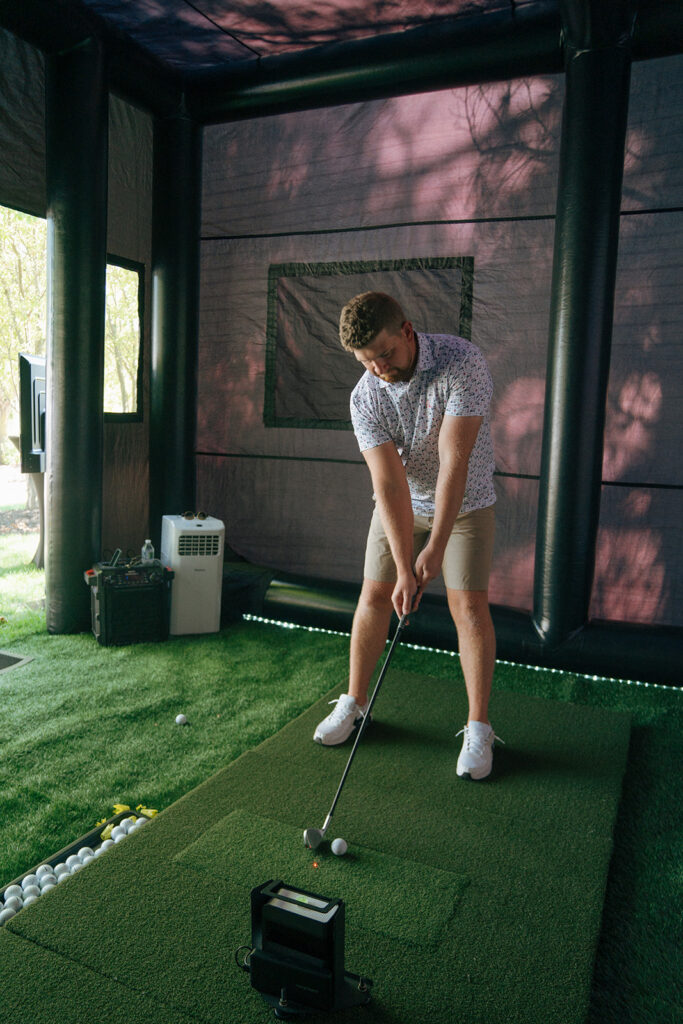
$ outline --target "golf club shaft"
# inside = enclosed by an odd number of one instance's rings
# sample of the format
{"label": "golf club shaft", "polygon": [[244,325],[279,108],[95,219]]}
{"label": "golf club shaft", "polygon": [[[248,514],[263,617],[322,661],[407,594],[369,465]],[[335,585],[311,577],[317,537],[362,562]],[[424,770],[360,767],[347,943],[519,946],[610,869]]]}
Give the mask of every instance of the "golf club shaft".
{"label": "golf club shaft", "polygon": [[357,747],[369,720],[373,706],[389,664],[398,639],[406,623],[407,615],[403,614],[400,619],[388,652],[378,678],[365,714],[359,728],[349,757],[338,788],[322,830],[324,836],[330,822],[353,760]]}

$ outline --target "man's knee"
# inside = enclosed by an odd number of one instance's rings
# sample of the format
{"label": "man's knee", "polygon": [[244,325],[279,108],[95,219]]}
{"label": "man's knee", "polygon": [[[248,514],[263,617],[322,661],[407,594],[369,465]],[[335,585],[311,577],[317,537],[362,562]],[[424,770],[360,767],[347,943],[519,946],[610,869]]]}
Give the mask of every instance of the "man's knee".
{"label": "man's knee", "polygon": [[392,601],[392,596],[395,585],[393,582],[382,582],[364,578],[359,601],[359,606],[370,609],[381,611],[391,610],[393,608]]}
{"label": "man's knee", "polygon": [[448,603],[450,612],[456,627],[461,628],[465,627],[480,629],[487,627],[491,622],[491,618],[487,591],[475,591],[447,590]]}

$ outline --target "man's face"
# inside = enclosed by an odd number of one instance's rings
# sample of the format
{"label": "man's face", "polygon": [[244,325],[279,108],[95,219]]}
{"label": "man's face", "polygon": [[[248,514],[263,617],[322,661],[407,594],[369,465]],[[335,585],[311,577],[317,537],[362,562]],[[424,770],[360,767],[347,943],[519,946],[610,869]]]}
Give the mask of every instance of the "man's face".
{"label": "man's face", "polygon": [[355,357],[368,372],[389,383],[393,383],[410,380],[417,360],[417,345],[412,325],[406,320],[398,332],[391,332],[385,328],[375,338],[370,344],[354,352]]}

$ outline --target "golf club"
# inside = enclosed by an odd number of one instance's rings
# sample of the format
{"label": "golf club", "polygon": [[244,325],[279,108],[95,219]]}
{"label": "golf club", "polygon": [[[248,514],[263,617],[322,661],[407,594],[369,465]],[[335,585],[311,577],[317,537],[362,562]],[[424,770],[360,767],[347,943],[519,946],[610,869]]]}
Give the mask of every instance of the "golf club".
{"label": "golf club", "polygon": [[304,845],[311,850],[317,849],[324,837],[328,828],[337,803],[351,766],[357,748],[366,726],[370,718],[371,712],[400,634],[407,623],[407,615],[403,614],[400,619],[373,692],[365,715],[358,730],[351,752],[329,812],[324,822],[322,829],[309,828],[304,831]]}

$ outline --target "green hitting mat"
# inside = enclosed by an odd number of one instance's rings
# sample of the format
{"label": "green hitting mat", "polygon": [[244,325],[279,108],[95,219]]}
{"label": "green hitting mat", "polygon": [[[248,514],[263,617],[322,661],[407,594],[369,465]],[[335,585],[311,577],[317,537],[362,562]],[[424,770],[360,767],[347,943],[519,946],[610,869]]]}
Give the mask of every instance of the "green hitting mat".
{"label": "green hitting mat", "polygon": [[432,867],[427,874],[422,864],[389,855],[358,845],[342,857],[334,856],[328,843],[294,863],[290,853],[302,841],[301,830],[237,809],[176,857],[176,862],[188,868],[205,872],[249,890],[253,888],[255,865],[268,864],[271,877],[286,879],[289,885],[308,890],[314,881],[325,890],[340,894],[354,910],[351,920],[352,926],[420,944],[437,942],[451,916],[465,885],[464,877]]}
{"label": "green hitting mat", "polygon": [[[339,1020],[476,1024],[583,1024],[630,730],[628,715],[497,692],[491,710],[496,731],[507,743],[496,747],[493,776],[478,784],[457,779],[456,765],[466,708],[461,685],[392,670],[378,699],[375,720],[364,735],[327,835],[347,839],[349,854],[336,859],[325,846],[313,853],[303,847],[302,830],[323,825],[351,747],[322,748],[311,741],[315,725],[328,710],[325,698],[252,752],[247,753],[10,921],[0,932],[0,948],[9,947],[15,964],[25,948],[27,966],[40,948],[40,970],[20,972],[18,989],[39,999],[60,985],[64,970],[79,971],[87,982],[71,986],[72,1007],[91,1001],[94,977],[102,983],[99,991],[134,1009],[148,1022],[197,1020],[211,1024],[246,1024],[273,1019],[272,1013],[235,963],[235,950],[250,942],[250,889],[274,878],[346,903],[346,969],[374,979],[372,1003],[338,1014]],[[70,1014],[50,1013],[50,1024],[86,1020],[83,1006]],[[4,1002],[7,1024],[25,1024],[13,1001]],[[98,1018],[95,1001],[89,1020]]]}

